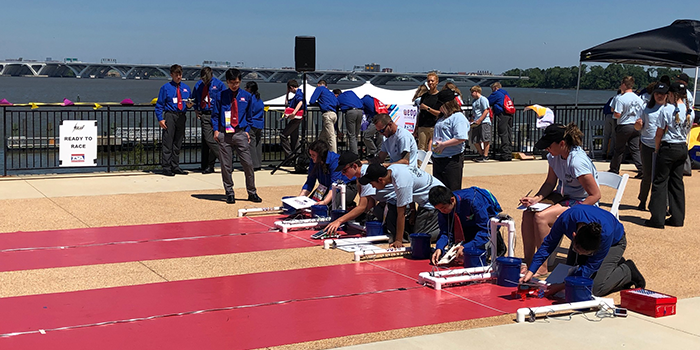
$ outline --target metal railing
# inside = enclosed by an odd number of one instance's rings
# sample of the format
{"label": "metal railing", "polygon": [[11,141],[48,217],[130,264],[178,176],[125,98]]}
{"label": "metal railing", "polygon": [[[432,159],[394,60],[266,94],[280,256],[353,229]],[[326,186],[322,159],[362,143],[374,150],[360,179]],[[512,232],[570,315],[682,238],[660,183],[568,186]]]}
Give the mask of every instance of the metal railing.
{"label": "metal railing", "polygon": [[[85,172],[135,170],[146,170],[158,168],[160,164],[161,146],[161,132],[151,104],[131,106],[106,106],[95,111],[90,107],[75,106],[65,107],[42,107],[34,110],[29,107],[3,106],[0,110],[3,120],[0,130],[3,140],[2,158],[3,162],[3,175],[14,174],[59,172]],[[59,127],[63,120],[96,120],[98,131],[97,167],[61,168],[59,162]],[[576,122],[585,134],[584,145],[588,146],[590,136],[602,134],[602,130],[587,130],[587,121],[603,120],[602,107],[597,105],[550,105],[558,123]],[[282,106],[271,106],[265,114],[265,127],[263,133],[263,162],[274,163],[281,161],[284,157],[280,144],[279,134],[286,122],[282,118]],[[543,132],[535,127],[536,117],[534,112],[525,111],[523,106],[516,106],[517,111],[513,119],[513,151],[533,152],[536,141]],[[201,128],[194,112],[188,112],[185,135],[180,156],[180,164],[190,168],[201,163]],[[306,126],[305,137],[309,142],[315,139],[322,127],[320,109],[311,106],[305,119]],[[339,131],[338,146],[340,152],[349,149],[343,113],[339,113],[337,126]],[[499,150],[500,144],[497,135],[497,125],[494,125],[492,151]],[[360,150],[365,147],[360,141]],[[465,114],[470,113],[467,107]],[[471,150],[464,152],[469,155]]]}

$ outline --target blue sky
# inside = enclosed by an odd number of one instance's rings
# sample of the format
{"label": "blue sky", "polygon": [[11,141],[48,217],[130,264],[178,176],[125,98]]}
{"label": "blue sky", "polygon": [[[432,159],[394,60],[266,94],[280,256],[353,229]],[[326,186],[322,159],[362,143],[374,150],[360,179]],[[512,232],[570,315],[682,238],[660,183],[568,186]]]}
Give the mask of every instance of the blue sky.
{"label": "blue sky", "polygon": [[50,1],[42,0],[12,1],[12,6],[3,8],[0,18],[0,59],[21,57],[31,59],[76,57],[87,62],[97,62],[102,58],[114,58],[123,63],[201,64],[203,60],[242,62],[247,66],[281,67],[294,65],[293,49],[295,35],[316,36],[317,69],[351,69],[353,65],[375,62],[400,72],[437,70],[446,71],[468,71],[487,70],[497,74],[511,68],[567,66],[577,65],[580,51],[611,39],[667,25],[678,19],[700,16],[700,1],[653,2],[649,1],[486,1],[476,4],[469,1],[322,1],[318,0],[274,1],[227,1],[197,0],[143,1],[127,0],[104,2],[77,0]]}

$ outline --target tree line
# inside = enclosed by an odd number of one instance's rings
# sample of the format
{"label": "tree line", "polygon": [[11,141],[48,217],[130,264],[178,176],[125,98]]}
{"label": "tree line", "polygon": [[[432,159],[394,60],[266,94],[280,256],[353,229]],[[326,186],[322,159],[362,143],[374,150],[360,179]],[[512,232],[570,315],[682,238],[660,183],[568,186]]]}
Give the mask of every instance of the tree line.
{"label": "tree line", "polygon": [[[580,88],[594,90],[617,90],[624,76],[633,76],[635,80],[635,89],[645,88],[649,83],[657,81],[662,75],[668,75],[673,80],[682,70],[662,67],[644,69],[640,66],[628,64],[610,64],[604,68],[598,65],[588,67],[585,63],[581,68],[582,72]],[[517,68],[506,71],[502,75],[509,76],[528,76],[528,80],[502,81],[503,86],[534,88],[569,89],[575,89],[577,84],[579,66],[565,67],[557,66],[545,69],[535,68],[521,69]]]}

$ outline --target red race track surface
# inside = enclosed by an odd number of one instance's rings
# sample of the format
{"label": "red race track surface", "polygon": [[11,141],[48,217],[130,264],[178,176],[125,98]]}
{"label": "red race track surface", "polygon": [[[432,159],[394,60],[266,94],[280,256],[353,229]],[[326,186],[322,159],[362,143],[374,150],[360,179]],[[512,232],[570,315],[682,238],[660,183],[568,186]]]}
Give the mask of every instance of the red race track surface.
{"label": "red race track surface", "polygon": [[[0,338],[0,349],[34,349],[52,347],[83,349],[161,348],[166,349],[245,349],[279,345],[372,332],[494,316],[514,312],[517,308],[548,305],[550,301],[541,299],[511,300],[507,297],[513,289],[486,283],[437,291],[417,284],[415,280],[419,272],[430,270],[426,260],[395,259],[384,261],[173,282],[75,292],[6,298],[0,300],[3,316],[0,320],[0,334],[29,331],[48,330],[45,335],[34,333]],[[157,316],[172,316],[99,326],[91,324]],[[52,331],[54,327],[92,325],[87,327]],[[175,315],[200,310],[211,310],[197,314]]]}
{"label": "red race track surface", "polygon": [[0,271],[8,271],[86,265],[223,254],[306,247],[322,244],[322,242],[308,239],[312,231],[295,231],[285,234],[278,232],[269,232],[275,220],[279,220],[280,216],[255,218],[239,218],[223,220],[143,225],[30,232],[17,232],[0,234]]}

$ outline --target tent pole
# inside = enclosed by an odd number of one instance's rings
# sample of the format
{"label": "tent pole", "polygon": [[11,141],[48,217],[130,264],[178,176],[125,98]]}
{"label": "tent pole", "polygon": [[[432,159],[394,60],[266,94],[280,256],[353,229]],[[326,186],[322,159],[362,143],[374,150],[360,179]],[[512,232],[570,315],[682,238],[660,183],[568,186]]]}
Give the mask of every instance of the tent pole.
{"label": "tent pole", "polygon": [[[696,67],[695,72],[695,79],[693,97],[693,104],[695,103],[696,99],[698,84],[698,75],[699,67]],[[691,106],[692,109],[695,106]]]}
{"label": "tent pole", "polygon": [[[579,92],[580,87],[581,73],[581,67],[582,65],[581,60],[579,63],[578,76],[576,94],[575,103],[575,107],[577,110],[578,106]],[[697,81],[697,73],[696,75],[696,83]]]}

